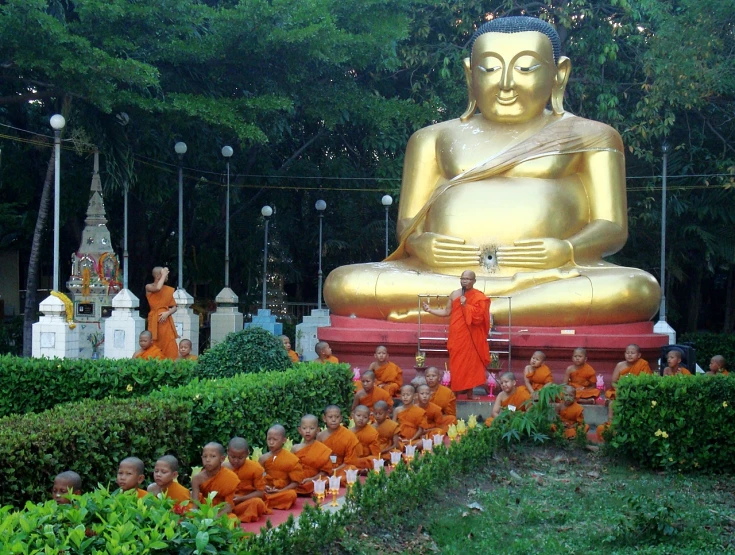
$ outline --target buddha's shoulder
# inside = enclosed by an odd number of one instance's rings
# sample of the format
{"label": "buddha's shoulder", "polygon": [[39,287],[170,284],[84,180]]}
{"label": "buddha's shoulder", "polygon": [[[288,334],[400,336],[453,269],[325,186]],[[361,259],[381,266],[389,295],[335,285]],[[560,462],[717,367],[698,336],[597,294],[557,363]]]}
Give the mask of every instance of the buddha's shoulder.
{"label": "buddha's shoulder", "polygon": [[621,136],[616,129],[607,124],[566,113],[563,121],[572,126],[572,129],[575,134],[591,138],[595,138],[598,143],[601,143],[601,147],[608,148],[612,148],[623,151],[623,144]]}
{"label": "buddha's shoulder", "polygon": [[442,137],[455,132],[465,125],[458,118],[430,125],[422,128],[413,133],[410,140],[414,142],[418,142],[435,141]]}

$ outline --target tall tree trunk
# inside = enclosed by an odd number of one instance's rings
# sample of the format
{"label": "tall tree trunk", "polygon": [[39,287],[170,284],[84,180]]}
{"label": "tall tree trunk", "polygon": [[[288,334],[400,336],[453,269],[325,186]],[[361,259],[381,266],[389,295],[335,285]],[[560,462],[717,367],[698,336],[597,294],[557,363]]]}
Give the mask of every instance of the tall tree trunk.
{"label": "tall tree trunk", "polygon": [[27,273],[26,293],[24,313],[23,336],[23,356],[29,357],[32,353],[32,324],[36,321],[37,299],[37,293],[39,278],[39,264],[42,235],[47,222],[52,193],[52,183],[54,176],[55,150],[51,148],[51,155],[48,164],[36,223],[33,238]]}

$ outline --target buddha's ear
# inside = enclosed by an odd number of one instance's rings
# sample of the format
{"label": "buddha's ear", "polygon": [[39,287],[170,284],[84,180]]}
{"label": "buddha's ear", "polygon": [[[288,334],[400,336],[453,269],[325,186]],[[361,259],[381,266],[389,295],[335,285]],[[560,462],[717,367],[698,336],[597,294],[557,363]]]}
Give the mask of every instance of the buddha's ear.
{"label": "buddha's ear", "polygon": [[565,89],[569,79],[571,71],[571,60],[563,55],[559,60],[554,80],[554,85],[551,97],[552,107],[554,114],[561,115],[564,113],[563,100]]}
{"label": "buddha's ear", "polygon": [[469,56],[463,60],[463,65],[468,91],[468,105],[464,113],[460,117],[461,122],[465,122],[474,115],[477,105],[472,86],[472,75],[471,60]]}

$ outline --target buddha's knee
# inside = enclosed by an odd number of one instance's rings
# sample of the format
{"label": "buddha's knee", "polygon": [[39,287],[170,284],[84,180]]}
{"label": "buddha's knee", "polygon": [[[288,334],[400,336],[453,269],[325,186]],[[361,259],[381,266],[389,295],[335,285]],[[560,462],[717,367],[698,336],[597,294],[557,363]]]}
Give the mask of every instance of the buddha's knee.
{"label": "buddha's knee", "polygon": [[347,316],[353,315],[364,317],[381,318],[377,307],[375,290],[378,274],[370,263],[338,267],[329,273],[324,285],[324,299],[331,312],[335,314]]}
{"label": "buddha's knee", "polygon": [[593,279],[593,301],[592,312],[600,314],[607,313],[613,320],[622,322],[645,321],[653,317],[658,309],[661,295],[659,284],[653,276],[644,271],[632,268],[620,268],[618,272],[600,279]]}

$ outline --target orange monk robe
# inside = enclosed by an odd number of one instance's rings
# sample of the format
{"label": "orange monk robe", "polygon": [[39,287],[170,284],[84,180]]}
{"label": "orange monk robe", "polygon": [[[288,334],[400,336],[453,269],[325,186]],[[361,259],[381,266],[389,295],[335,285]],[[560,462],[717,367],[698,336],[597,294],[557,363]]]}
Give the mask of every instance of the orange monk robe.
{"label": "orange monk robe", "polygon": [[222,466],[219,471],[212,477],[200,485],[199,492],[199,502],[204,503],[210,493],[216,492],[215,496],[212,502],[214,506],[222,503],[226,503],[233,507],[233,498],[240,481],[237,475],[231,470]]}
{"label": "orange monk robe", "polygon": [[[264,492],[265,487],[264,468],[257,462],[246,458],[244,463],[238,468],[233,470],[238,477],[239,481],[234,497],[245,496],[257,491]],[[263,498],[253,497],[234,505],[232,512],[244,523],[254,522],[258,520],[265,514],[270,513]]]}
{"label": "orange monk robe", "polygon": [[300,362],[298,354],[296,352],[292,350],[288,350],[288,355],[292,363]]}
{"label": "orange monk robe", "polygon": [[395,396],[397,391],[402,387],[403,383],[402,370],[395,363],[388,361],[383,365],[375,368],[374,372],[376,377],[376,385],[387,392],[391,397]]}
{"label": "orange monk robe", "polygon": [[196,361],[198,360],[198,356],[193,354],[190,354],[178,360],[187,360]]}
{"label": "orange monk robe", "polygon": [[[525,385],[518,385],[512,393],[505,399],[500,402],[502,408],[508,408],[512,406],[519,411],[525,412],[530,404],[529,402],[533,397]],[[485,426],[490,426],[493,421],[493,417],[490,417],[485,420]]]}
{"label": "orange monk robe", "polygon": [[576,399],[586,399],[590,398],[595,399],[599,397],[600,391],[595,387],[597,378],[595,370],[589,364],[585,363],[584,365],[572,371],[569,375],[568,384],[575,388],[576,392]]}
{"label": "orange monk robe", "polygon": [[176,342],[178,335],[175,328],[173,319],[169,316],[164,323],[159,323],[159,318],[163,312],[167,311],[172,307],[176,306],[176,302],[174,298],[174,288],[170,286],[164,285],[158,292],[146,292],[147,299],[150,306],[150,310],[148,316],[148,331],[152,334],[154,345],[158,346],[163,353],[164,357],[173,360],[178,359],[178,346]]}
{"label": "orange monk robe", "polygon": [[441,425],[442,429],[446,427],[448,431],[449,426],[457,423],[456,412],[456,397],[450,388],[439,384],[435,392],[434,390],[429,400],[440,407],[444,416]]}
{"label": "orange monk robe", "polygon": [[187,501],[191,501],[191,495],[189,489],[188,489],[177,482],[172,482],[165,491],[160,492],[175,502],[174,508],[179,507],[185,511],[191,510],[195,507],[191,502],[184,506],[181,504]]}
{"label": "orange monk robe", "polygon": [[691,373],[686,367],[680,366],[678,369],[678,371],[673,373],[673,375],[692,375]]}
{"label": "orange monk robe", "polygon": [[411,406],[397,413],[396,417],[399,424],[399,436],[404,440],[411,440],[421,425],[425,415],[425,410],[415,405],[411,405]]}
{"label": "orange monk robe", "polygon": [[142,498],[147,495],[148,495],[148,491],[140,488],[137,488],[137,496],[138,498]]}
{"label": "orange monk robe", "polygon": [[[279,489],[286,487],[293,482],[300,483],[304,478],[302,466],[297,456],[288,451],[281,449],[275,456],[271,453],[265,461],[263,465],[266,473],[265,478],[266,485]],[[282,491],[275,493],[266,493],[266,502],[269,509],[289,510],[297,499],[297,494],[296,489],[291,489],[286,491]]]}
{"label": "orange monk robe", "polygon": [[424,430],[424,434],[431,436],[435,434],[444,434],[448,431],[449,425],[447,424],[445,428],[443,424],[444,416],[440,407],[434,403],[428,402],[426,407],[419,407],[424,409],[425,413],[424,417],[421,423],[421,426]]}
{"label": "orange monk robe", "polygon": [[584,423],[583,407],[576,401],[569,406],[565,406],[559,411],[559,415],[562,421],[565,426],[564,433],[565,438],[569,439],[573,439],[576,437],[577,427],[582,426],[584,427],[584,432],[587,433],[590,427]]}
{"label": "orange monk robe", "polygon": [[376,429],[370,425],[366,425],[362,429],[353,431],[359,442],[355,450],[358,462],[354,465],[359,469],[372,470],[374,466],[373,461],[379,457],[378,433]]}
{"label": "orange monk robe", "polygon": [[338,364],[339,360],[333,355],[332,355],[326,359],[316,358],[313,362],[325,364],[328,363],[334,364]]}
{"label": "orange monk robe", "polygon": [[[358,463],[358,457],[356,453],[359,441],[354,433],[342,425],[329,435],[323,442],[332,452],[337,458],[336,463],[334,463],[335,467],[343,465],[351,466],[356,468]],[[346,485],[346,472],[347,468],[343,468],[335,474],[340,477],[342,485]]]}
{"label": "orange monk robe", "polygon": [[483,293],[476,289],[471,289],[465,293],[466,303],[462,306],[458,297],[452,301],[447,348],[449,353],[449,367],[451,371],[451,391],[460,391],[469,390],[486,382],[486,369],[490,362],[489,346],[487,340],[490,327],[490,299]]}
{"label": "orange monk robe", "polygon": [[142,351],[138,351],[133,355],[132,359],[143,359],[147,360],[160,359],[165,359],[163,352],[155,345],[151,345],[148,349]]}
{"label": "orange monk robe", "polygon": [[[309,444],[305,445],[295,453],[301,462],[304,478],[315,478],[320,472],[324,472],[328,476],[332,474],[333,466],[330,457],[332,453],[331,449],[321,442],[316,440]],[[309,481],[296,488],[297,494],[304,495],[312,495],[314,490],[314,485],[313,481]]]}
{"label": "orange monk robe", "polygon": [[364,396],[359,401],[360,404],[366,406],[372,413],[374,404],[379,401],[385,401],[391,409],[395,403],[388,391],[382,388],[374,387],[372,391]]}
{"label": "orange monk robe", "polygon": [[553,383],[553,377],[550,369],[547,365],[543,364],[540,367],[535,369],[530,375],[526,376],[531,384],[533,391],[538,391],[543,388],[544,384]]}
{"label": "orange monk robe", "polygon": [[[375,428],[378,433],[378,441],[379,453],[394,445],[394,436],[399,433],[400,425],[391,419],[387,419]],[[390,461],[390,453],[388,452],[383,454],[383,458]]]}
{"label": "orange monk robe", "polygon": [[[642,373],[647,374],[652,374],[649,364],[643,359],[639,359],[629,367],[620,371],[618,378],[619,379],[627,375],[632,375],[637,376]],[[614,400],[616,397],[616,388],[614,387],[606,390],[605,395],[606,399]]]}

